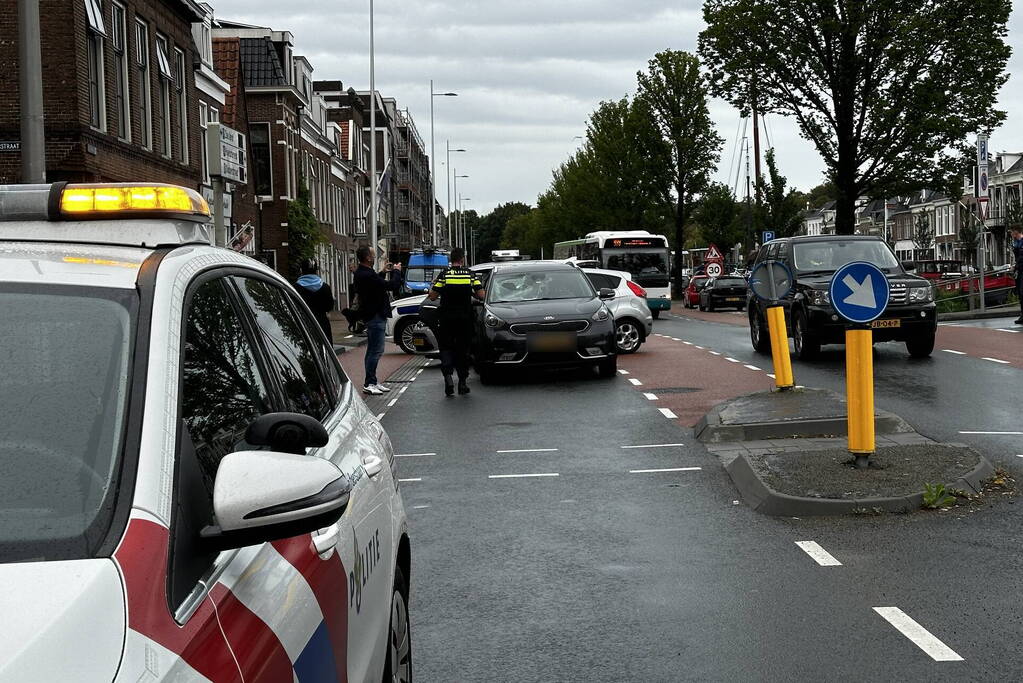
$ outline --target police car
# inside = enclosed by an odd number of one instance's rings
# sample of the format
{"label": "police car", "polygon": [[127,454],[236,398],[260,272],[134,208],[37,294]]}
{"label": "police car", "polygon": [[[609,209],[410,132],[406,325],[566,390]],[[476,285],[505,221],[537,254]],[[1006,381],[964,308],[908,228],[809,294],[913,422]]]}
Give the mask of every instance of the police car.
{"label": "police car", "polygon": [[2,360],[0,452],[0,681],[407,681],[412,679],[408,603],[410,552],[407,523],[388,436],[345,377],[332,348],[288,283],[270,269],[234,251],[210,247],[208,206],[195,191],[168,185],[54,185],[0,186],[0,356]]}

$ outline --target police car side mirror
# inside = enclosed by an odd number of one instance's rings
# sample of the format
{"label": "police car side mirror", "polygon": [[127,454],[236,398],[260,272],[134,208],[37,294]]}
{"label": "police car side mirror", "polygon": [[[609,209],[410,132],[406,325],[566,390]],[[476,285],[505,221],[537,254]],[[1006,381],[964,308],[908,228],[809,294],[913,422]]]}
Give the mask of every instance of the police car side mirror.
{"label": "police car side mirror", "polygon": [[610,288],[601,288],[599,291],[599,298],[602,300],[610,300],[615,298],[615,290]]}
{"label": "police car side mirror", "polygon": [[222,459],[216,475],[213,500],[215,523],[202,529],[200,535],[204,546],[215,551],[239,548],[310,533],[334,524],[345,512],[352,487],[349,480],[332,462],[316,457],[269,451],[240,451],[229,454]]}
{"label": "police car side mirror", "polygon": [[319,421],[307,415],[287,412],[265,414],[257,418],[247,427],[245,439],[249,445],[268,447],[271,451],[301,455],[305,455],[307,447],[321,447],[327,444],[329,437],[327,431]]}

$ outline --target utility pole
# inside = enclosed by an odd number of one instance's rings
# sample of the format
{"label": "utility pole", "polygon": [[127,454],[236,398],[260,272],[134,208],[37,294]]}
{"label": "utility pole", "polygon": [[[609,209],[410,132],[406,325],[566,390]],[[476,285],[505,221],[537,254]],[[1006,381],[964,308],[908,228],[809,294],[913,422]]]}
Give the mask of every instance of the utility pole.
{"label": "utility pole", "polygon": [[747,216],[747,236],[751,250],[755,247],[756,241],[752,226],[752,205],[753,199],[751,189],[750,160],[749,153],[749,145],[748,138],[744,138],[744,142],[746,161],[746,194]]}
{"label": "utility pole", "polygon": [[378,190],[376,168],[376,118],[375,85],[374,0],[370,0],[370,91],[369,95],[370,111],[370,165],[371,199],[370,216],[371,224],[370,233],[371,247],[374,258],[378,257],[378,242],[377,197]]}
{"label": "utility pole", "polygon": [[18,11],[19,74],[21,155],[21,183],[41,184],[46,182],[44,119],[43,105],[40,26],[39,19],[39,0],[19,0]]}
{"label": "utility pole", "polygon": [[762,186],[761,159],[759,128],[759,113],[756,107],[756,102],[754,101],[752,112],[753,116],[754,157],[755,161],[754,165],[755,171],[755,193],[756,203],[759,205],[761,199],[760,195]]}

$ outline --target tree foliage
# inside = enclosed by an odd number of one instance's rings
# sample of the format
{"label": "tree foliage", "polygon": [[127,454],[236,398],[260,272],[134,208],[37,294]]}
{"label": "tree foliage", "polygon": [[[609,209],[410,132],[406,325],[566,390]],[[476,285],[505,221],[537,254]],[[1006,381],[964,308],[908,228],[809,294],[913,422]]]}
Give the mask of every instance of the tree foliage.
{"label": "tree foliage", "polygon": [[1005,41],[1012,0],[719,0],[704,0],[704,18],[708,27],[700,35],[700,54],[712,73],[712,91],[746,112],[753,108],[795,117],[803,136],[815,145],[836,188],[836,232],[851,235],[855,224],[855,201],[860,196],[893,196],[924,187],[942,189],[963,155],[968,134],[991,130],[1005,119],[1005,113],[992,107],[982,93],[997,92],[1007,79],[1005,69],[1010,50]]}
{"label": "tree foliage", "polygon": [[743,217],[742,208],[733,196],[730,188],[720,183],[711,183],[704,192],[694,213],[694,218],[699,230],[703,247],[713,243],[726,251],[742,239],[745,229],[742,222]]}
{"label": "tree foliage", "polygon": [[766,161],[768,169],[768,178],[760,183],[760,195],[762,202],[758,209],[759,217],[758,223],[763,229],[775,231],[777,237],[788,237],[798,233],[802,225],[805,196],[794,189],[787,187],[787,178],[781,175],[778,169],[773,148],[766,153]]}
{"label": "tree foliage", "polygon": [[[697,198],[708,186],[710,175],[717,167],[723,140],[716,132],[709,114],[707,82],[701,73],[699,60],[693,55],[682,51],[667,50],[656,54],[649,62],[647,71],[637,73],[638,89],[637,98],[650,109],[662,138],[667,145],[673,204],[672,214],[675,245],[685,245],[685,229]],[[675,263],[676,277],[680,277],[685,260],[680,247],[676,252]]]}
{"label": "tree foliage", "polygon": [[521,202],[509,202],[498,206],[480,219],[478,228],[476,245],[477,261],[487,260],[492,251],[501,247],[502,239],[507,223],[516,216],[527,214],[531,211],[531,207]]}
{"label": "tree foliage", "polygon": [[289,202],[287,214],[288,226],[288,247],[289,271],[292,279],[296,279],[300,274],[300,268],[303,260],[315,258],[316,252],[316,247],[326,242],[327,238],[321,228],[320,224],[311,207],[309,190],[303,179],[300,184],[297,198]]}
{"label": "tree foliage", "polygon": [[934,245],[934,235],[928,218],[925,214],[921,214],[916,217],[914,228],[913,240],[922,258],[931,257],[929,253]]}

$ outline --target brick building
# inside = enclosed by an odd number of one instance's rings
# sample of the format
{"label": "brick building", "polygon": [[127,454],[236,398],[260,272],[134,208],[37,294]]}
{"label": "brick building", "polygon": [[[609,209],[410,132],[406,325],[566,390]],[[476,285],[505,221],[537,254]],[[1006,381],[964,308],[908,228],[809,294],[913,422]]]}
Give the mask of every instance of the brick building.
{"label": "brick building", "polygon": [[[198,101],[209,94],[196,87],[203,77],[193,31],[211,21],[211,9],[190,0],[40,0],[40,20],[47,180],[85,181],[159,181],[199,188],[201,156],[198,137],[190,133],[198,123]],[[0,77],[6,97],[0,109],[0,141],[20,141],[20,103],[18,83],[17,2],[5,2],[0,8],[0,24],[4,40],[0,41]],[[0,151],[0,183],[12,183],[20,181],[20,151]]]}

